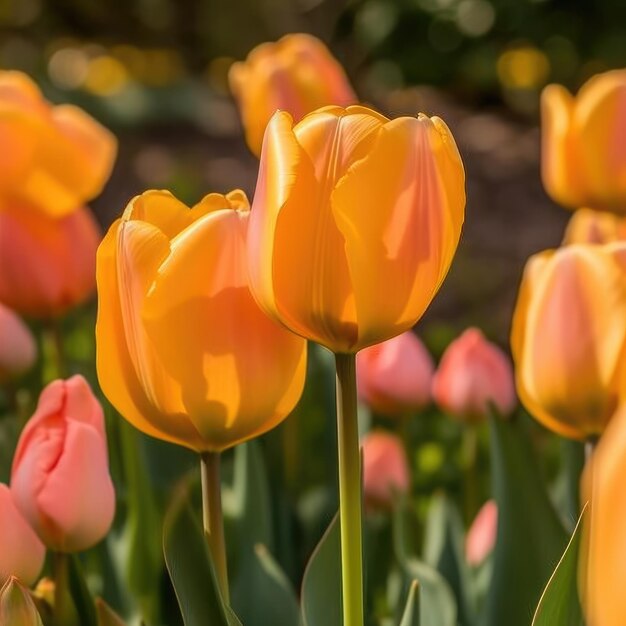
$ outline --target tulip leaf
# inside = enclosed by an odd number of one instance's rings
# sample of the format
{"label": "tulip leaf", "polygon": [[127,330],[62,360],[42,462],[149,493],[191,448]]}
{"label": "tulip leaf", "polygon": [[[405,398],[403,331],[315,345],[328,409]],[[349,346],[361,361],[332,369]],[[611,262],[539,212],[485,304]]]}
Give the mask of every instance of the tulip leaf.
{"label": "tulip leaf", "polygon": [[163,546],[166,565],[177,597],[185,626],[242,626],[232,611],[225,603],[221,595],[214,565],[202,530],[191,509],[186,490],[176,496],[166,515],[163,533]]}
{"label": "tulip leaf", "polygon": [[418,581],[420,588],[420,600],[419,605],[421,623],[430,626],[457,626],[457,607],[454,595],[449,585],[443,576],[432,567],[419,559],[417,555],[416,545],[416,522],[411,510],[408,506],[408,501],[400,502],[394,513],[393,524],[393,540],[395,553],[404,575],[403,598],[407,594],[413,581]]}
{"label": "tulip leaf", "polygon": [[577,588],[578,559],[581,541],[583,521],[586,514],[586,506],[580,517],[564,553],[547,585],[539,602],[533,621],[531,626],[580,626],[584,623]]}
{"label": "tulip leaf", "polygon": [[459,610],[459,623],[465,626],[475,623],[475,610],[472,604],[471,581],[470,573],[464,555],[464,527],[459,513],[453,502],[444,493],[435,494],[431,502],[426,523],[424,547],[424,561],[439,572],[447,581],[455,596]]}
{"label": "tulip leaf", "polygon": [[68,558],[68,588],[76,613],[80,618],[80,626],[97,626],[97,619],[95,605],[93,597],[87,585],[81,563],[77,555],[60,555],[60,558]]}
{"label": "tulip leaf", "polygon": [[125,626],[123,620],[100,598],[96,598],[96,607],[98,622],[98,626]]}
{"label": "tulip leaf", "polygon": [[528,626],[532,616],[532,607],[536,607],[542,591],[561,555],[567,542],[567,535],[550,501],[537,459],[524,424],[519,420],[504,420],[492,415],[490,422],[493,490],[499,513],[497,539],[493,557],[493,573],[485,609],[486,626]]}
{"label": "tulip leaf", "polygon": [[401,622],[400,621],[400,626],[420,626],[420,590],[418,581],[413,580],[410,585],[408,596]]}
{"label": "tulip leaf", "polygon": [[27,589],[22,586],[15,577],[11,577],[5,583],[0,592],[0,624],[8,626],[43,626],[41,618],[31,597]]}
{"label": "tulip leaf", "polygon": [[337,513],[322,537],[310,558],[305,570],[302,584],[301,599],[303,619],[305,626],[342,626],[341,563],[341,552],[339,518]]}
{"label": "tulip leaf", "polygon": [[126,548],[125,564],[126,568],[125,575],[130,593],[137,600],[143,616],[149,623],[159,623],[159,594],[155,592],[159,586],[164,567],[163,554],[159,547],[160,543],[159,539],[162,533],[162,521],[155,501],[154,492],[148,473],[143,449],[138,432],[123,420],[119,420],[119,429],[126,481],[128,502],[128,514],[124,531],[124,544]]}

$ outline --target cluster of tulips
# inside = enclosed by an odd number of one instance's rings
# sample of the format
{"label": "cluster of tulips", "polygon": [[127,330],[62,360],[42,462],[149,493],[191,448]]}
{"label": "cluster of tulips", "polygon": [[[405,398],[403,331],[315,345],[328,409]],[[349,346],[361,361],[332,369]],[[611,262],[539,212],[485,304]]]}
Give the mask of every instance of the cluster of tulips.
{"label": "cluster of tulips", "polygon": [[[193,450],[200,457],[203,539],[198,549],[207,560],[206,578],[192,584],[180,574],[198,554],[174,554],[166,538],[166,560],[186,626],[240,624],[231,605],[232,588],[224,529],[220,471],[222,453],[272,430],[293,412],[304,390],[310,341],[335,355],[337,411],[338,538],[341,593],[335,607],[344,626],[371,624],[364,595],[363,511],[394,509],[410,492],[411,472],[404,441],[390,428],[359,433],[358,404],[401,425],[432,401],[471,431],[489,417],[498,431],[516,420],[518,394],[529,414],[561,436],[587,442],[589,455],[582,481],[582,500],[590,502],[581,524],[584,540],[573,558],[569,547],[542,598],[534,621],[559,626],[570,622],[542,621],[542,605],[575,602],[551,583],[568,578],[561,564],[578,560],[574,584],[589,626],[619,626],[626,620],[626,598],[619,587],[626,570],[626,498],[620,489],[626,463],[626,296],[626,227],[619,216],[626,205],[626,72],[616,71],[592,78],[575,97],[556,85],[543,93],[542,173],[546,190],[557,202],[576,210],[560,248],[532,256],[525,269],[513,320],[511,343],[515,373],[506,355],[477,329],[469,329],[448,347],[438,366],[412,329],[430,305],[450,268],[461,234],[465,207],[464,168],[452,134],[441,118],[422,115],[392,119],[359,104],[345,74],[321,42],[303,34],[258,47],[229,74],[250,149],[260,158],[258,179],[251,206],[244,192],[210,193],[190,208],[167,191],[151,190],[133,198],[103,238],[86,203],[99,193],[108,177],[117,151],[114,137],[77,107],[49,105],[30,79],[16,72],[0,72],[0,334],[0,376],[9,397],[13,382],[37,360],[36,342],[18,314],[40,322],[44,333],[54,333],[60,316],[89,298],[97,283],[96,364],[100,389],[119,414],[144,434]],[[94,546],[107,535],[113,522],[116,502],[101,403],[82,376],[53,380],[42,392],[34,415],[26,421],[15,450],[9,486],[0,486],[0,624],[92,625],[77,589],[77,561],[70,555]],[[482,563],[493,548],[505,512],[491,499],[481,510],[466,539],[465,557],[472,566]],[[456,624],[436,615],[437,607],[416,598],[432,576],[420,568],[402,600],[401,624]],[[335,626],[306,605],[302,597],[304,620],[308,626]],[[102,601],[96,613],[100,626],[123,624]],[[51,575],[30,592],[42,573],[46,549],[51,550]],[[197,586],[209,597],[196,606],[189,587]],[[183,527],[184,513],[178,508],[169,525]],[[511,617],[510,624],[530,623],[531,615]],[[214,617],[199,617],[208,601]],[[56,375],[66,375],[60,357]]]}

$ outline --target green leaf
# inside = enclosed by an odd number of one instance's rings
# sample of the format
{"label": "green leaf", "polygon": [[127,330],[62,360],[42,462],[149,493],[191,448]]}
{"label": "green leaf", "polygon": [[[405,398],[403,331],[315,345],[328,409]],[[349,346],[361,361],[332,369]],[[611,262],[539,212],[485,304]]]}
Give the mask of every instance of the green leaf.
{"label": "green leaf", "polygon": [[15,577],[11,577],[6,582],[0,591],[0,624],[8,626],[42,626],[42,620],[27,589],[22,586]]}
{"label": "green leaf", "polygon": [[578,558],[582,533],[583,520],[586,514],[587,506],[585,506],[563,555],[551,577],[542,595],[531,626],[580,626],[584,623],[578,594],[577,584]]}
{"label": "green leaf", "polygon": [[303,619],[305,626],[342,626],[341,564],[341,554],[339,518],[337,513],[313,553],[305,569],[302,586],[301,598]]}
{"label": "green leaf", "polygon": [[[404,575],[404,591],[403,598],[409,592],[410,586],[416,579],[420,586],[420,622],[429,626],[457,626],[457,607],[454,595],[446,580],[434,568],[419,560],[415,546],[417,533],[416,522],[411,510],[408,506],[408,501],[400,503],[395,512],[393,521],[394,549],[396,556]],[[398,603],[400,599],[396,599],[394,603]]]}
{"label": "green leaf", "polygon": [[420,626],[420,590],[418,581],[414,580],[410,584],[409,592],[405,608],[400,625],[401,626]]}
{"label": "green leaf", "polygon": [[166,565],[177,597],[185,626],[241,626],[240,622],[222,599],[215,570],[203,532],[192,512],[186,490],[177,494],[166,515],[163,534],[163,546]]}
{"label": "green leaf", "polygon": [[455,596],[459,610],[459,620],[462,625],[469,625],[475,623],[475,609],[472,602],[471,577],[465,558],[464,552],[465,534],[462,520],[454,503],[443,492],[434,496],[431,502],[426,523],[424,547],[424,559],[426,563],[437,570],[447,581]]}
{"label": "green leaf", "polygon": [[81,563],[77,555],[63,555],[63,558],[68,558],[68,589],[77,614],[80,618],[80,626],[97,626],[97,619],[94,600],[88,587],[86,582]]}
{"label": "green leaf", "polygon": [[274,624],[282,626],[300,626],[300,609],[293,588],[282,570],[266,548],[262,544],[258,544],[255,548],[250,564],[246,569],[245,586],[247,593],[246,601],[238,610],[238,615],[243,623],[247,626],[265,626],[269,624]]}
{"label": "green leaf", "polygon": [[98,626],[125,626],[123,620],[100,598],[96,598],[96,607],[98,622]]}
{"label": "green leaf", "polygon": [[540,595],[566,545],[567,535],[549,499],[538,461],[523,424],[518,420],[505,420],[492,416],[490,420],[493,489],[498,508],[498,534],[494,553],[492,581],[486,601],[486,626],[528,626],[532,616],[532,607],[537,606]]}

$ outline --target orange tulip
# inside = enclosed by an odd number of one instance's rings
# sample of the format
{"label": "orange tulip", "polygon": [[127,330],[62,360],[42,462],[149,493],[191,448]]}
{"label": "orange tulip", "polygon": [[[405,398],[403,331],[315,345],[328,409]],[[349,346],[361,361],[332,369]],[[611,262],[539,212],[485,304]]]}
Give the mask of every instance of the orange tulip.
{"label": "orange tulip", "polygon": [[116,141],[112,134],[80,109],[69,105],[51,106],[43,97],[36,85],[23,73],[3,70],[0,74],[0,192],[0,214],[16,205],[28,204],[50,217],[59,217],[69,214],[98,194],[109,176],[116,152]]}
{"label": "orange tulip", "polygon": [[579,243],[604,244],[617,241],[626,241],[626,219],[611,213],[582,208],[575,211],[570,219],[565,232],[563,244],[567,245]]}
{"label": "orange tulip", "polygon": [[464,215],[465,194],[463,165],[450,131],[439,118],[405,117],[391,120],[365,107],[326,107],[307,116],[294,127],[290,114],[278,111],[270,121],[265,137],[248,238],[251,289],[264,310],[291,330],[338,353],[352,353],[407,331],[423,314],[444,279],[458,244]]}
{"label": "orange tulip", "polygon": [[379,414],[394,416],[421,409],[430,402],[430,389],[434,368],[433,360],[423,343],[411,330],[387,341],[362,350],[357,356],[357,385],[359,397]]}
{"label": "orange tulip", "polygon": [[542,175],[545,188],[555,201],[569,208],[586,207],[626,214],[626,96],[626,70],[616,70],[597,75],[586,83],[575,98],[561,85],[550,85],[544,89],[542,96]]}
{"label": "orange tulip", "polygon": [[11,211],[0,211],[0,301],[21,314],[34,317],[45,318],[61,315],[74,306],[83,302],[95,291],[95,256],[101,237],[100,228],[90,210],[84,207],[59,218],[40,213],[29,207],[24,206]]}
{"label": "orange tulip", "polygon": [[305,34],[289,34],[275,43],[263,43],[250,52],[246,61],[233,64],[229,73],[231,89],[239,105],[249,147],[256,155],[260,154],[266,126],[276,109],[288,111],[297,122],[305,115],[322,106],[331,105],[345,106],[355,103],[357,99],[340,64],[336,61],[323,43],[315,37]]}
{"label": "orange tulip", "polygon": [[98,376],[104,393],[125,418],[144,433],[200,451],[217,452],[265,432],[283,420],[296,405],[303,387],[306,365],[306,342],[269,320],[257,306],[249,290],[245,254],[245,242],[248,229],[249,207],[244,192],[236,191],[226,195],[210,194],[191,210],[166,191],[149,191],[131,201],[122,218],[113,224],[98,251],[97,270],[99,306],[96,332]]}
{"label": "orange tulip", "polygon": [[447,347],[433,381],[433,396],[438,405],[452,416],[471,422],[479,421],[488,415],[489,405],[493,404],[501,415],[508,416],[515,409],[516,401],[512,368],[508,358],[498,346],[486,340],[481,331],[476,328],[469,328]]}
{"label": "orange tulip", "polygon": [[19,375],[32,367],[37,357],[37,349],[35,341],[29,329],[16,314],[0,303],[0,381]]}
{"label": "orange tulip", "polygon": [[626,335],[626,243],[605,246],[573,245],[535,255],[527,262],[514,315],[511,342],[516,368],[516,383],[520,398],[531,414],[545,426],[566,437],[582,439],[600,434],[616,410],[624,374]]}
{"label": "orange tulip", "polygon": [[606,430],[584,471],[582,483],[582,498],[591,501],[586,513],[579,571],[580,594],[588,626],[622,626],[626,621],[626,599],[622,583],[626,578],[626,535],[624,531],[626,523],[626,496],[624,492],[624,477],[626,473],[626,410],[620,410]]}

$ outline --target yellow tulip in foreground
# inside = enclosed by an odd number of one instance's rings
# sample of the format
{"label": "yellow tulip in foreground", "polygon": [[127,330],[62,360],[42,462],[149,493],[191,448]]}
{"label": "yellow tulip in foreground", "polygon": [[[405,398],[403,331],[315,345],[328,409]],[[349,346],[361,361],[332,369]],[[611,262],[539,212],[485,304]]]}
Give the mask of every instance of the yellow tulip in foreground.
{"label": "yellow tulip in foreground", "polygon": [[516,368],[516,379],[519,396],[530,413],[545,426],[566,437],[583,439],[599,435],[615,412],[623,385],[626,360],[626,243],[605,245],[573,245],[532,256],[526,267],[514,315],[511,342]]}
{"label": "yellow tulip in foreground", "polygon": [[586,207],[626,214],[626,89],[626,70],[616,70],[595,76],[586,83],[575,98],[561,85],[548,85],[542,95],[542,175],[545,188],[555,201],[570,208]]}
{"label": "yellow tulip in foreground", "polygon": [[226,196],[210,194],[191,210],[165,191],[148,191],[131,201],[120,220],[113,224],[98,251],[97,272],[99,307],[96,333],[98,378],[106,396],[128,421],[150,435],[201,451],[217,452],[271,429],[288,415],[301,395],[305,374],[306,342],[269,320],[257,306],[249,290],[246,266],[245,245],[249,219],[249,205],[243,193],[235,190]]}
{"label": "yellow tulip in foreground", "polygon": [[273,116],[266,131],[257,186],[251,217],[248,244],[252,291],[265,312],[295,332],[338,353],[352,353],[411,329],[427,308],[446,275],[457,246],[463,221],[465,199],[463,166],[452,135],[442,120],[422,115],[391,120],[363,106],[343,108],[329,107],[315,111],[294,126],[290,114],[279,111]]}
{"label": "yellow tulip in foreground", "polygon": [[345,106],[355,103],[357,99],[341,66],[326,47],[322,41],[308,34],[288,34],[275,43],[263,43],[252,50],[245,62],[233,63],[229,73],[230,86],[239,106],[248,145],[255,154],[260,154],[266,125],[277,109],[288,111],[297,122],[305,115],[322,106],[331,105]]}

